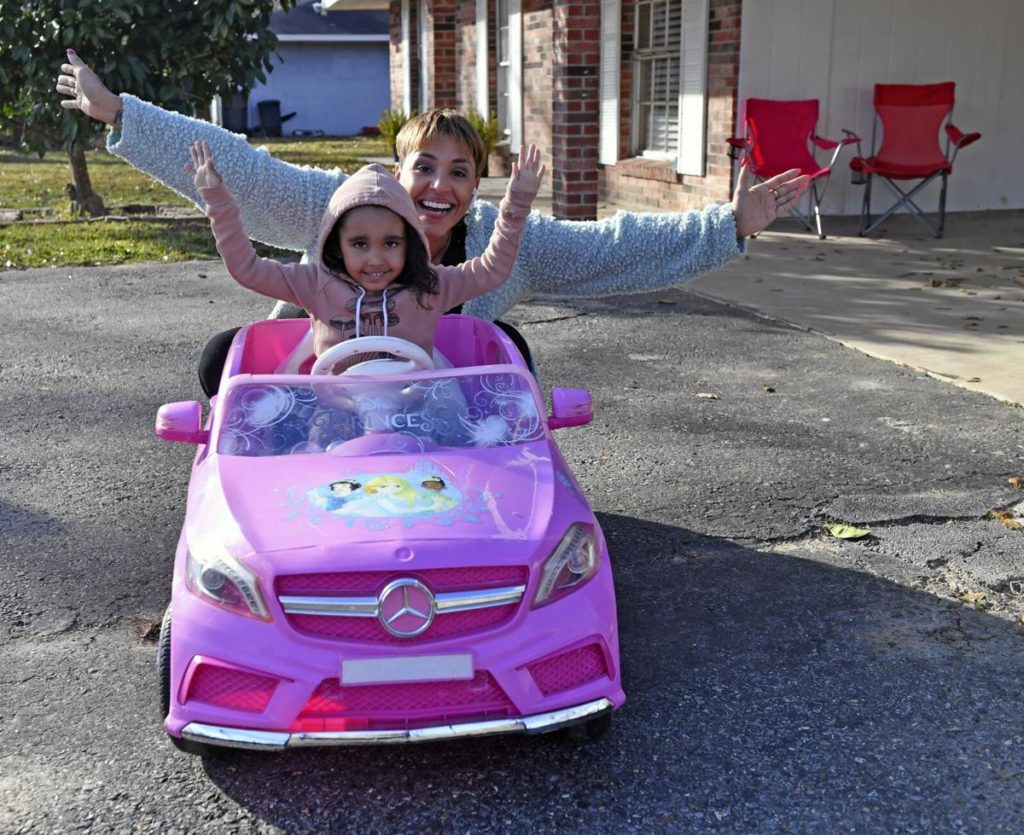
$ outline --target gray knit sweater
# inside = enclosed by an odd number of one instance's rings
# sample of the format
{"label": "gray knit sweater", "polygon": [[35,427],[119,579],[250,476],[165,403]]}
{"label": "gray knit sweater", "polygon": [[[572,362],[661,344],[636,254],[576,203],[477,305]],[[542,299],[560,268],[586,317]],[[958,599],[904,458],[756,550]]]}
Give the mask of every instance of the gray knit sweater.
{"label": "gray knit sweater", "polygon": [[[519,302],[535,294],[548,293],[582,297],[645,292],[678,285],[740,257],[746,247],[737,242],[734,216],[729,203],[684,213],[619,212],[610,218],[592,222],[562,221],[535,211],[528,218],[518,258],[509,279],[497,289],[466,303],[462,312],[489,320],[497,319]],[[253,148],[246,139],[209,123],[167,111],[129,95],[123,95],[122,129],[109,135],[107,147],[113,153],[198,204],[203,205],[184,166],[189,158],[189,148],[195,140],[208,140],[215,162],[236,199],[246,231],[255,240],[310,255],[315,248],[320,220],[334,190],[348,176],[341,171],[298,166],[275,159],[265,148]],[[466,257],[480,256],[485,250],[497,218],[497,207],[478,200],[466,215]]]}

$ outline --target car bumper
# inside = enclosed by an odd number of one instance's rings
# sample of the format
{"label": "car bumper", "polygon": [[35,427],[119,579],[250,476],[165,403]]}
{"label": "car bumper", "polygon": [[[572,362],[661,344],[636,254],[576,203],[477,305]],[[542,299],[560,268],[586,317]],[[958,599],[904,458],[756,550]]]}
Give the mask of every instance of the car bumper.
{"label": "car bumper", "polygon": [[401,730],[306,732],[288,733],[240,729],[193,722],[183,727],[181,736],[187,740],[230,748],[270,751],[279,751],[289,748],[316,746],[342,746],[400,744],[518,733],[534,734],[550,732],[594,719],[613,710],[614,706],[610,700],[602,698],[576,706],[530,716]]}

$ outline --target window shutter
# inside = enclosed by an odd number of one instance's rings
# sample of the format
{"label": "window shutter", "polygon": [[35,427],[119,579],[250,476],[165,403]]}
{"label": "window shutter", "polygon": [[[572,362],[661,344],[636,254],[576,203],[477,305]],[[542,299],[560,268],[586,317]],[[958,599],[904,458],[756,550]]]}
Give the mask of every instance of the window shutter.
{"label": "window shutter", "polygon": [[488,0],[476,0],[476,91],[477,111],[486,118],[490,116],[488,73],[488,19],[487,14]]}
{"label": "window shutter", "polygon": [[523,143],[523,87],[522,80],[523,44],[521,0],[509,0],[508,6],[509,10],[508,39],[509,39],[508,110],[507,115],[511,150],[515,155]]}
{"label": "window shutter", "polygon": [[679,124],[679,151],[677,159],[677,172],[690,175],[704,176],[706,160],[706,101],[707,79],[707,47],[709,24],[709,0],[684,0],[683,7],[680,71]]}
{"label": "window shutter", "polygon": [[412,110],[412,68],[410,14],[410,0],[401,0],[400,10],[402,46],[401,44],[403,89],[402,108],[406,114],[410,114]]}
{"label": "window shutter", "polygon": [[620,133],[620,56],[621,34],[621,0],[602,0],[601,9],[600,120],[599,163],[606,165],[615,164],[618,160]]}

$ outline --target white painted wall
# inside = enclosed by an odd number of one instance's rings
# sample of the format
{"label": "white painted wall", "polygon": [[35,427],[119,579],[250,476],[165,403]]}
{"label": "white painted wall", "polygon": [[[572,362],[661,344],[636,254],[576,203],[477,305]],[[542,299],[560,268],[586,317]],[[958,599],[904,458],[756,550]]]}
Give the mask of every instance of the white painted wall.
{"label": "white painted wall", "polygon": [[[865,154],[869,152],[874,115],[872,99],[874,83],[914,83],[957,82],[953,122],[964,132],[981,131],[982,139],[959,154],[949,181],[947,208],[952,211],[1024,208],[1024,31],[1024,4],[1019,0],[848,0],[743,0],[739,87],[740,108],[747,97],[782,99],[817,98],[822,102],[818,133],[830,139],[841,139],[843,127],[861,135]],[[823,209],[834,214],[859,214],[863,187],[850,185],[848,162],[853,153],[852,147],[840,155]],[[927,212],[937,207],[938,183],[923,192],[919,203]],[[882,207],[887,186],[879,184],[872,206]]]}
{"label": "white painted wall", "polygon": [[322,130],[328,135],[356,135],[365,126],[377,125],[382,111],[390,107],[389,45],[386,41],[377,42],[279,43],[273,71],[267,74],[267,84],[254,87],[249,97],[248,125],[251,129],[259,123],[257,101],[276,99],[280,101],[282,115],[296,111],[296,116],[282,125],[283,134],[290,135],[293,130]]}

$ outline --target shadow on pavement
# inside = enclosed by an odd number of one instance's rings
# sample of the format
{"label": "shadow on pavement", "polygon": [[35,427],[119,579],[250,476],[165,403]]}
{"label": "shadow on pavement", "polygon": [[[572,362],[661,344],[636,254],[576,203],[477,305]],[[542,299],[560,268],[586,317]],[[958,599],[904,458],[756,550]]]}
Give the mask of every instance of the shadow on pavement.
{"label": "shadow on pavement", "polygon": [[276,755],[237,754],[204,763],[210,780],[255,816],[283,828],[413,831],[653,831],[955,831],[1011,828],[1024,812],[1020,789],[1024,770],[1021,681],[1020,626],[859,572],[813,561],[756,551],[679,528],[606,514],[600,518],[611,543],[616,571],[624,684],[629,700],[606,737],[582,748],[559,736],[519,737],[394,748],[323,749]]}

